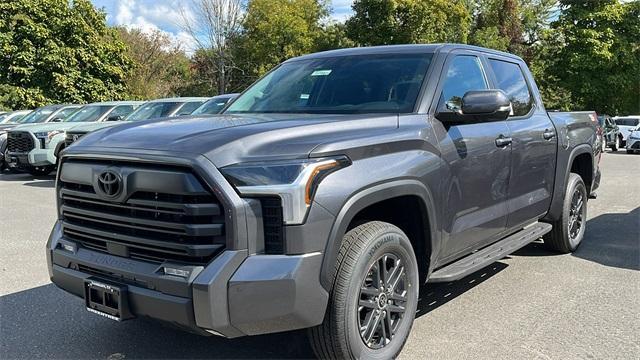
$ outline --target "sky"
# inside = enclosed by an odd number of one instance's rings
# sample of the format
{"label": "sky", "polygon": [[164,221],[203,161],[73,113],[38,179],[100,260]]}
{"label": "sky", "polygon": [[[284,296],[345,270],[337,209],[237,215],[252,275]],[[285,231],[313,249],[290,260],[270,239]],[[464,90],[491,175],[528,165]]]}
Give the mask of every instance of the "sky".
{"label": "sky", "polygon": [[[182,30],[179,24],[179,10],[181,6],[187,6],[190,1],[178,0],[92,0],[93,4],[98,8],[102,8],[106,11],[108,24],[113,25],[122,25],[135,28],[139,28],[145,31],[161,30],[171,36],[176,43],[180,44],[187,53],[192,53],[195,49],[195,44],[193,40],[186,32]],[[352,0],[332,0],[332,18],[337,21],[344,21],[352,12],[351,8]]]}

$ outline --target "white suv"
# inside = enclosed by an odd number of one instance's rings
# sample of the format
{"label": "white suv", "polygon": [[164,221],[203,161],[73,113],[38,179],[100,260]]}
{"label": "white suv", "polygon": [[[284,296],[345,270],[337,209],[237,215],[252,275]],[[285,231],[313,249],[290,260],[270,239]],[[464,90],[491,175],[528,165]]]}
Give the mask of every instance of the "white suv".
{"label": "white suv", "polygon": [[630,132],[627,138],[626,145],[626,149],[627,153],[631,153],[629,154],[640,152],[640,126],[638,126]]}
{"label": "white suv", "polygon": [[617,126],[619,127],[620,133],[623,139],[623,147],[629,135],[640,123],[640,115],[630,115],[628,116],[622,116],[614,117],[613,119]]}

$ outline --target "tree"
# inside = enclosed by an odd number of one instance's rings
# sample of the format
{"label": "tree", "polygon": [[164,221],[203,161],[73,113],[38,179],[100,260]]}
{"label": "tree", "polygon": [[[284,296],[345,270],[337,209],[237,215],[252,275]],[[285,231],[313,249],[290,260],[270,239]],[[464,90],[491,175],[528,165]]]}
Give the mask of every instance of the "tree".
{"label": "tree", "polygon": [[470,39],[470,43],[476,45],[517,54],[528,60],[532,57],[531,46],[538,42],[541,32],[548,27],[552,10],[557,0],[475,0],[471,5],[474,18]]}
{"label": "tree", "polygon": [[120,37],[127,46],[127,55],[133,62],[133,70],[126,80],[127,89],[132,98],[143,99],[152,99],[177,95],[190,79],[190,61],[179,45],[175,44],[168,35],[157,30],[150,33],[146,33],[138,29],[128,29],[122,27],[118,29]]}
{"label": "tree", "polygon": [[[617,114],[640,113],[640,26],[640,2],[621,3],[616,0],[595,0],[586,2],[578,0],[562,0],[560,4],[561,13],[539,48],[543,54],[536,61],[539,68],[539,80],[546,89],[559,88],[569,92],[570,106],[576,109],[595,110],[600,113]],[[565,104],[557,104],[561,107],[570,107]]]}
{"label": "tree", "polygon": [[22,0],[19,1],[0,2],[0,93],[0,106],[11,108],[32,108],[49,103],[74,102],[78,103],[107,100],[120,99],[127,97],[125,80],[131,70],[131,63],[125,54],[126,48],[119,39],[116,31],[106,26],[104,13],[96,10],[88,0]]}
{"label": "tree", "polygon": [[373,45],[419,43],[450,42],[466,43],[471,20],[470,12],[465,0],[356,0],[353,4],[354,15],[346,21],[347,35],[359,45]]}
{"label": "tree", "polygon": [[190,0],[187,7],[180,7],[180,13],[183,27],[197,43],[201,56],[205,56],[212,75],[210,81],[214,84],[218,94],[225,94],[232,80],[233,72],[237,68],[233,58],[230,46],[232,39],[236,38],[241,28],[242,20],[242,0]]}
{"label": "tree", "polygon": [[319,39],[323,37],[323,28],[320,21],[328,16],[328,9],[325,3],[317,0],[283,0],[279,1],[265,0],[249,0],[243,26],[244,30],[236,40],[236,55],[238,59],[242,59],[242,76],[235,87],[241,89],[249,83],[286,59],[315,51]]}

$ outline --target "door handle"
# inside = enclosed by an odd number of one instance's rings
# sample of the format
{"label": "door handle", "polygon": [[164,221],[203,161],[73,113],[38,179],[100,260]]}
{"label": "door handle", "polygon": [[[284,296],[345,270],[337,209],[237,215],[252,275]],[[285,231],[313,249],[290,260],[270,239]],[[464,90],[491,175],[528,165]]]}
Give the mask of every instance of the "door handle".
{"label": "door handle", "polygon": [[543,132],[543,137],[545,140],[549,140],[555,137],[555,132],[551,130],[547,129]]}
{"label": "door handle", "polygon": [[510,137],[505,137],[502,135],[500,135],[495,141],[496,146],[501,147],[505,147],[511,144],[512,144],[512,138]]}

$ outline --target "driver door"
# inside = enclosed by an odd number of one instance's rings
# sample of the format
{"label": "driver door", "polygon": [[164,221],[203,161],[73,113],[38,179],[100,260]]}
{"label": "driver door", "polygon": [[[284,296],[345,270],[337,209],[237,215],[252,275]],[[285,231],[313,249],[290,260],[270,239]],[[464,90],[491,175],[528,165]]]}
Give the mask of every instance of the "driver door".
{"label": "driver door", "polygon": [[[435,119],[434,128],[438,137],[446,175],[442,178],[441,193],[445,206],[442,210],[444,244],[441,255],[442,264],[466,254],[472,250],[497,240],[505,230],[508,215],[507,206],[508,182],[510,174],[511,144],[497,146],[496,138],[509,138],[510,134],[506,121],[502,120],[473,123],[455,123]],[[440,80],[439,98],[436,114],[459,110],[462,98],[467,91],[489,89],[489,83],[481,56],[468,52],[450,54]]]}

